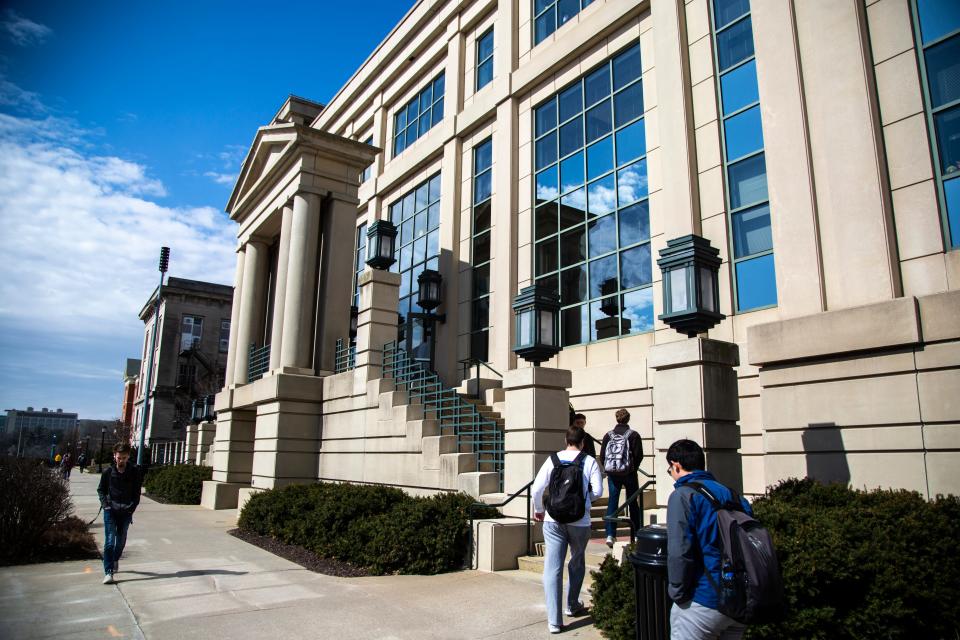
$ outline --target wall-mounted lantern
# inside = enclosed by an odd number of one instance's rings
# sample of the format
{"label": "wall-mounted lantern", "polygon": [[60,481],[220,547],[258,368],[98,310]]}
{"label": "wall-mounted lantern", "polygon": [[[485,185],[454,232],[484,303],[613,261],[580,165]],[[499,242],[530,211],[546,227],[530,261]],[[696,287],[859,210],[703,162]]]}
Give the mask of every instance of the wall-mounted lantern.
{"label": "wall-mounted lantern", "polygon": [[442,280],[442,276],[438,271],[430,269],[426,269],[417,277],[418,291],[418,302],[421,308],[429,312],[437,308],[442,302],[440,292]]}
{"label": "wall-mounted lantern", "polygon": [[350,313],[349,336],[351,340],[355,339],[357,335],[358,323],[358,317],[359,313],[357,305],[351,305],[350,309]]}
{"label": "wall-mounted lantern", "polygon": [[534,285],[522,289],[516,297],[512,305],[515,316],[515,342],[513,350],[517,355],[537,366],[541,363],[548,360],[560,351],[558,329],[560,304],[558,295],[547,288]]}
{"label": "wall-mounted lantern", "polygon": [[664,313],[657,317],[663,322],[681,333],[694,337],[718,324],[725,316],[719,312],[718,272],[721,262],[718,249],[711,246],[707,239],[692,234],[668,241],[666,248],[660,250],[660,257],[657,262],[663,275],[663,305]]}
{"label": "wall-mounted lantern", "polygon": [[379,219],[369,226],[367,234],[367,253],[366,264],[375,269],[382,270],[388,270],[396,261],[394,254],[397,230],[394,224],[388,220]]}

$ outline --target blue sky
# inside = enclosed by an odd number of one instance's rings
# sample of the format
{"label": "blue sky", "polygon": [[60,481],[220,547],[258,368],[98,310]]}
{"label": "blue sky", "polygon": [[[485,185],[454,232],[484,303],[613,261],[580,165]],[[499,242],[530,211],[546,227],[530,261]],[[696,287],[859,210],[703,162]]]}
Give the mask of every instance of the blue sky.
{"label": "blue sky", "polygon": [[0,356],[0,409],[44,406],[79,412],[82,418],[111,418],[119,415],[123,365],[126,357],[139,357],[143,328],[136,314],[156,284],[158,248],[166,243],[172,250],[170,275],[231,284],[235,230],[222,211],[256,128],[266,123],[290,93],[326,103],[414,3],[410,0],[368,0],[361,5],[348,2],[256,3],[239,0],[188,2],[34,1],[1,3],[0,16]]}

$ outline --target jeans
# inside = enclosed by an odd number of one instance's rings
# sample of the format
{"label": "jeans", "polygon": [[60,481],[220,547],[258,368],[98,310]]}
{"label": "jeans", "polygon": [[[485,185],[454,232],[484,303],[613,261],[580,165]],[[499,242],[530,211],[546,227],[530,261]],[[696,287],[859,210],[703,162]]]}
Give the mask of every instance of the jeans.
{"label": "jeans", "polygon": [[[615,476],[611,474],[607,476],[608,486],[608,502],[606,516],[613,516],[619,505],[621,489],[625,489],[627,499],[640,487],[636,473],[625,476]],[[636,502],[629,505],[629,516],[636,531],[641,527],[640,518],[640,512]],[[605,524],[606,536],[611,537],[616,537],[616,524],[608,521]]]}
{"label": "jeans", "polygon": [[116,512],[111,509],[104,509],[104,517],[105,539],[103,554],[104,574],[112,574],[118,570],[118,562],[121,557],[126,543],[127,531],[132,519],[132,514]]}
{"label": "jeans", "polygon": [[566,592],[566,603],[568,608],[575,610],[579,608],[579,595],[585,575],[585,549],[590,537],[590,526],[575,526],[553,522],[543,522],[543,533],[546,546],[543,579],[548,623],[557,627],[562,626],[561,605],[561,595],[563,591],[563,563],[569,546],[570,556],[568,564],[568,582]]}
{"label": "jeans", "polygon": [[682,604],[673,603],[670,614],[671,640],[739,640],[745,632],[745,626],[714,609],[702,605],[691,600]]}

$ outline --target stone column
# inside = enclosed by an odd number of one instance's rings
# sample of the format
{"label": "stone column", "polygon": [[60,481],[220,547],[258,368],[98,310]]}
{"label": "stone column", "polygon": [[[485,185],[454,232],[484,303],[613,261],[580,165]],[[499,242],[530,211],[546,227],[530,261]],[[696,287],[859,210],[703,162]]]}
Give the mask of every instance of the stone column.
{"label": "stone column", "polygon": [[[742,487],[742,470],[739,451],[740,441],[738,383],[735,367],[739,365],[739,350],[737,344],[714,340],[697,338],[651,346],[647,364],[655,372],[653,380],[653,404],[655,460],[654,469],[660,469],[665,463],[665,452],[674,441],[685,438],[697,441],[705,450],[707,467],[719,481],[740,491]],[[674,486],[660,472],[657,485],[657,503],[664,507]]]}
{"label": "stone column", "polygon": [[216,423],[213,421],[205,421],[198,424],[197,444],[194,462],[199,466],[213,463],[207,460],[207,455],[210,451],[214,441],[216,430]]}
{"label": "stone column", "polygon": [[267,245],[261,240],[252,238],[245,244],[243,266],[243,281],[241,286],[240,307],[238,322],[233,374],[233,384],[244,384],[248,383],[249,351],[251,345],[263,331],[264,311],[268,265]]}
{"label": "stone column", "polygon": [[251,486],[255,489],[270,489],[297,483],[310,483],[316,481],[318,466],[319,438],[322,415],[322,402],[300,402],[285,400],[278,400],[258,405],[256,409],[256,430],[253,457]]}
{"label": "stone column", "polygon": [[239,489],[250,485],[252,466],[256,415],[254,410],[218,410],[214,445],[216,450],[213,459],[213,480],[204,482],[201,503],[204,507],[211,509],[225,509],[236,508]]}
{"label": "stone column", "polygon": [[497,128],[493,137],[493,175],[491,247],[492,255],[490,278],[490,308],[489,361],[496,370],[503,371],[516,367],[517,359],[512,350],[513,300],[517,292],[518,273],[517,252],[515,248],[519,246],[519,233],[517,216],[518,166],[518,121],[517,100],[510,99],[497,106]]}
{"label": "stone column", "polygon": [[[505,371],[503,383],[505,401],[503,417],[505,422],[505,461],[504,490],[511,494],[533,479],[542,464],[549,454],[565,447],[565,432],[568,426],[569,389],[572,384],[572,374],[570,370],[542,367],[526,367]],[[521,505],[519,514],[512,511],[509,515],[522,516],[526,505]]]}
{"label": "stone column", "polygon": [[280,366],[290,373],[312,374],[310,330],[313,324],[314,305],[317,277],[317,252],[319,236],[320,208],[318,195],[307,193],[299,193],[294,196],[292,213],[283,320]]}
{"label": "stone column", "polygon": [[[439,272],[443,275],[442,310],[437,311],[441,313],[446,312],[446,322],[435,324],[435,369],[443,381],[454,382],[459,372],[457,360],[468,354],[458,354],[458,336],[461,319],[458,319],[459,300],[463,297],[469,299],[469,278],[462,280],[467,292],[460,290],[462,268],[466,266],[460,252],[461,190],[461,160],[463,145],[460,137],[455,137],[444,144],[441,179],[440,225],[439,229],[440,241]],[[465,314],[468,325],[470,316],[469,311]],[[473,191],[468,187],[468,194]]]}
{"label": "stone column", "polygon": [[273,322],[271,332],[271,341],[270,370],[278,369],[281,365],[281,355],[282,335],[284,320],[286,283],[288,275],[288,268],[293,210],[292,206],[287,205],[282,208],[281,221],[281,230],[278,254],[276,281],[273,304]]}
{"label": "stone column", "polygon": [[[364,385],[367,381],[382,378],[382,348],[384,344],[397,339],[397,321],[400,275],[389,271],[368,268],[359,275],[360,299],[356,344],[356,371],[366,373],[360,376],[359,384]],[[365,386],[361,386],[359,390],[363,390]]]}
{"label": "stone column", "polygon": [[355,252],[354,241],[356,235],[357,203],[333,196],[322,218],[322,255],[320,294],[322,302],[317,311],[316,352],[314,367],[318,374],[322,371],[331,372],[335,370],[336,342],[338,338],[348,339],[350,318],[349,310],[352,303],[352,279]]}

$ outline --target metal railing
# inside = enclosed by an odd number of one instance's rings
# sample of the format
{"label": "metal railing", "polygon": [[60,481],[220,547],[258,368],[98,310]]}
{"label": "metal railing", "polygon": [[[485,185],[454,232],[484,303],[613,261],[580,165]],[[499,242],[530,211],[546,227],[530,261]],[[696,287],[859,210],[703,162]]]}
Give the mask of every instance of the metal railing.
{"label": "metal railing", "polygon": [[335,373],[341,373],[355,368],[356,364],[356,345],[353,341],[345,342],[343,338],[338,338],[336,343],[335,360]]}
{"label": "metal railing", "polygon": [[385,377],[392,378],[397,386],[407,392],[409,400],[424,405],[424,416],[438,420],[441,435],[455,435],[457,439],[457,452],[474,454],[476,461],[476,470],[498,473],[498,490],[502,491],[504,462],[504,434],[502,426],[496,420],[484,417],[477,407],[463,398],[453,389],[443,385],[436,373],[427,370],[423,363],[414,360],[395,341],[384,344],[383,359],[383,373]]}
{"label": "metal railing", "polygon": [[639,521],[641,526],[643,525],[644,511],[642,496],[643,492],[650,486],[656,484],[656,477],[647,473],[641,469],[637,471],[649,479],[632,494],[628,496],[624,504],[617,509],[612,516],[604,516],[603,521],[621,524],[625,523],[629,526],[630,532],[630,542],[633,543],[636,538],[636,528],[631,518],[627,517],[622,517],[622,515],[632,503],[636,504],[639,514]]}
{"label": "metal railing", "polygon": [[480,379],[480,366],[484,367],[501,379],[503,378],[502,374],[495,370],[486,362],[478,358],[472,357],[457,361],[461,366],[461,379],[467,380],[470,368],[475,368],[475,372],[477,381],[477,392],[475,396],[478,400],[482,397],[482,392],[479,381]]}
{"label": "metal railing", "polygon": [[526,515],[525,519],[526,537],[526,551],[527,555],[533,555],[532,540],[532,523],[531,504],[532,498],[531,489],[535,480],[532,480],[509,496],[503,501],[495,504],[489,504],[481,502],[475,502],[468,506],[468,515],[470,526],[470,549],[469,568],[472,570],[477,569],[476,561],[478,557],[474,551],[476,545],[476,541],[474,537],[474,526],[475,518],[474,513],[477,508],[500,508],[508,504],[523,493],[525,493],[526,503]]}
{"label": "metal railing", "polygon": [[253,382],[261,378],[269,370],[270,352],[270,345],[268,344],[258,348],[253,344],[251,344],[249,350],[248,378],[248,382]]}

